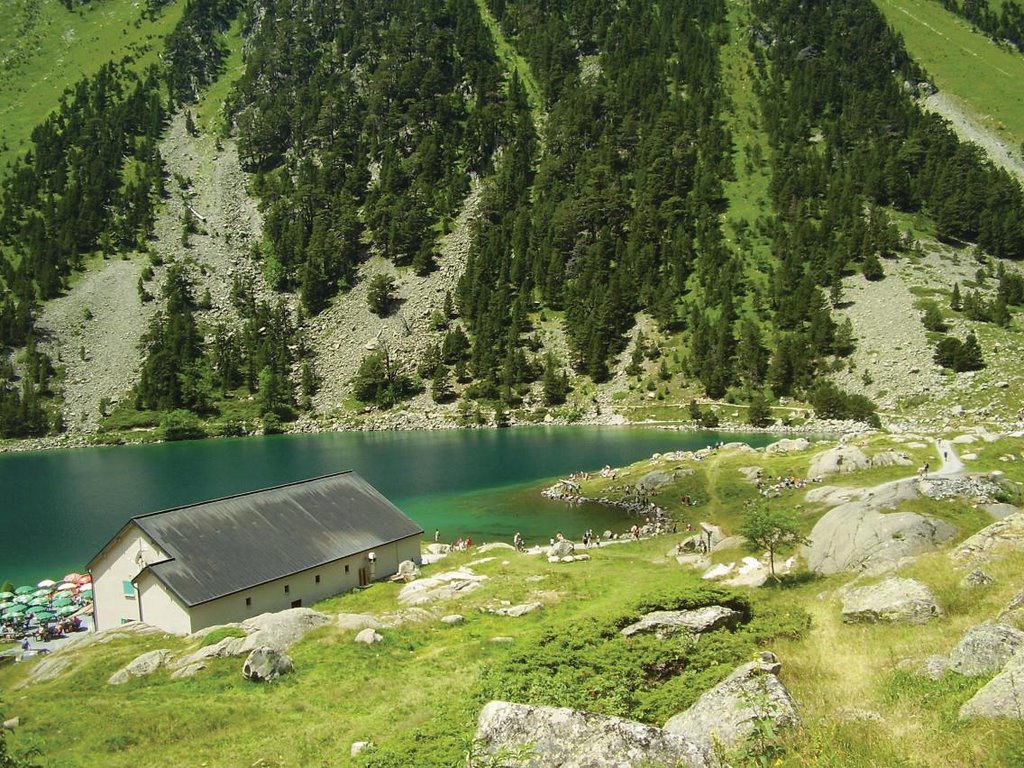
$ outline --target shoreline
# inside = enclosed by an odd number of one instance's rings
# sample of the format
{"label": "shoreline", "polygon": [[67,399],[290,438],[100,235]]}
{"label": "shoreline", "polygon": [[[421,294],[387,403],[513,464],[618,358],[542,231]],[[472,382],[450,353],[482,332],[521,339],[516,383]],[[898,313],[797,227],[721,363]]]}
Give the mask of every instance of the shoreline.
{"label": "shoreline", "polygon": [[[783,425],[778,423],[765,427],[756,427],[740,422],[723,421],[718,427],[708,428],[687,420],[670,421],[666,420],[630,421],[619,411],[608,411],[598,414],[590,413],[575,419],[551,418],[540,421],[511,421],[507,424],[461,424],[440,414],[402,411],[394,413],[374,413],[372,418],[324,420],[303,419],[284,426],[281,434],[323,434],[345,432],[394,432],[509,429],[536,427],[625,427],[699,433],[746,433],[776,435],[805,435],[840,436],[844,434],[875,431],[863,422],[810,419],[799,425]],[[138,440],[127,439],[122,434],[117,441],[100,441],[100,433],[74,431],[54,436],[14,439],[0,442],[0,454],[101,447],[134,446],[172,442],[154,437],[151,431],[141,432]],[[933,432],[923,427],[902,425],[900,431]],[[260,431],[231,437],[255,438],[269,436]],[[229,436],[211,435],[196,440],[219,440]]]}

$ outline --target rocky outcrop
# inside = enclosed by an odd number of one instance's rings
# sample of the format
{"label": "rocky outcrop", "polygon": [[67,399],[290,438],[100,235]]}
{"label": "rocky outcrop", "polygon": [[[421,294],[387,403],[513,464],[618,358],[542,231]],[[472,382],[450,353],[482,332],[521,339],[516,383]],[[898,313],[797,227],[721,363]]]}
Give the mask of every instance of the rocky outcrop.
{"label": "rocky outcrop", "polygon": [[530,746],[532,755],[522,768],[636,768],[653,765],[685,766],[691,768],[703,768],[711,765],[707,749],[681,736],[628,720],[564,708],[536,707],[493,700],[485,706],[479,716],[476,738],[481,740],[489,752],[494,753],[503,748],[515,750]]}
{"label": "rocky outcrop", "polygon": [[961,580],[960,585],[966,587],[987,587],[993,585],[995,580],[990,574],[981,569],[975,569],[971,571]]}
{"label": "rocky outcrop", "polygon": [[723,606],[715,605],[692,610],[670,611],[655,611],[644,616],[641,620],[622,629],[621,634],[625,637],[631,637],[640,634],[650,633],[661,639],[682,633],[698,636],[703,633],[725,627],[732,629],[736,627],[742,617],[738,611]]}
{"label": "rocky outcrop", "polygon": [[468,568],[463,568],[455,571],[444,572],[428,578],[420,579],[403,587],[398,596],[398,601],[404,605],[420,605],[467,594],[481,587],[488,577],[484,575],[478,575]]}
{"label": "rocky outcrop", "polygon": [[1018,652],[1006,663],[1001,672],[997,675],[960,708],[959,715],[962,719],[977,717],[990,718],[1004,717],[1020,720],[1024,719],[1024,652]]}
{"label": "rocky outcrop", "polygon": [[788,438],[784,438],[768,445],[765,449],[766,453],[776,454],[780,454],[803,451],[809,449],[811,445],[810,441],[805,438],[798,438],[792,439]]}
{"label": "rocky outcrop", "polygon": [[739,746],[752,734],[759,719],[767,719],[777,728],[797,725],[800,721],[791,695],[777,676],[781,666],[774,654],[763,652],[758,660],[739,667],[723,681],[705,693],[687,710],[669,719],[664,726],[666,732],[686,738],[709,750],[717,740],[727,748]]}
{"label": "rocky outcrop", "polygon": [[390,578],[395,581],[401,581],[410,582],[416,579],[420,574],[419,566],[414,562],[410,560],[406,560],[399,563],[397,573]]}
{"label": "rocky outcrop", "polygon": [[950,557],[955,563],[963,564],[989,558],[992,554],[1024,548],[1024,513],[1010,515],[987,526],[965,540],[950,553]]}
{"label": "rocky outcrop", "polygon": [[933,594],[923,583],[910,579],[892,577],[874,585],[848,590],[843,599],[842,618],[845,623],[898,623],[923,624],[939,616],[942,612]]}
{"label": "rocky outcrop", "polygon": [[288,655],[277,649],[263,647],[253,649],[249,654],[243,665],[242,673],[245,678],[251,682],[272,682],[281,676],[294,671],[294,663]]}
{"label": "rocky outcrop", "polygon": [[159,649],[142,654],[111,675],[107,682],[111,685],[119,685],[127,682],[134,677],[138,677],[150,675],[165,664],[170,657],[172,653],[169,649]]}
{"label": "rocky outcrop", "polygon": [[1024,628],[1024,590],[1015,595],[997,617],[997,621],[1002,624],[1008,624],[1020,628]]}
{"label": "rocky outcrop", "polygon": [[870,460],[858,447],[840,445],[813,456],[808,473],[808,477],[815,478],[833,474],[849,473],[861,470],[870,466]]}
{"label": "rocky outcrop", "polygon": [[293,608],[273,613],[265,613],[243,621],[241,625],[247,636],[242,643],[238,653],[244,653],[259,647],[284,651],[311,631],[331,623],[332,619],[327,615],[309,608]]}
{"label": "rocky outcrop", "polygon": [[969,628],[964,636],[950,654],[950,668],[963,675],[975,677],[993,674],[1001,670],[1012,656],[1024,646],[1024,632],[1009,626],[997,624],[983,624]]}
{"label": "rocky outcrop", "polygon": [[911,512],[881,512],[885,508],[916,496],[911,480],[882,487],[867,499],[848,502],[835,507],[820,518],[812,530],[802,554],[811,570],[823,574],[869,569],[885,570],[904,558],[934,550],[955,536],[955,528],[942,520]]}

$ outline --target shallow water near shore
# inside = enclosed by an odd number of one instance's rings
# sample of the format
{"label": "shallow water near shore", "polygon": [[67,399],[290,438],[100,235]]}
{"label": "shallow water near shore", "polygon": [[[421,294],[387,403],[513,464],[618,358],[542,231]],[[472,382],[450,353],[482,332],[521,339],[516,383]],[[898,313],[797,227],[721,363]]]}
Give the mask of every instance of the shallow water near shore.
{"label": "shallow water near shore", "polygon": [[0,578],[26,584],[81,568],[133,516],[350,469],[357,471],[424,528],[427,540],[440,528],[442,542],[469,535],[476,542],[507,540],[519,529],[529,543],[545,542],[559,530],[574,539],[586,528],[624,530],[626,513],[593,505],[574,507],[540,497],[540,482],[576,471],[593,471],[604,465],[621,466],[659,452],[697,449],[719,442],[742,441],[758,447],[774,440],[770,435],[665,431],[632,427],[539,427],[498,430],[467,430],[404,432],[349,432],[277,436],[6,454],[0,456]]}

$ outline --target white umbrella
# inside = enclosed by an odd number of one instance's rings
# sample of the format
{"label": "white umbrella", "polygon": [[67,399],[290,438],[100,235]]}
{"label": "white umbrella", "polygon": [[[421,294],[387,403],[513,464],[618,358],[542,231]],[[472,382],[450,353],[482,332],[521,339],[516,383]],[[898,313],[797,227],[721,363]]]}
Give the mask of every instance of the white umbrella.
{"label": "white umbrella", "polygon": [[44,579],[37,584],[37,588],[46,588],[53,587],[56,583],[54,580]]}
{"label": "white umbrella", "polygon": [[57,592],[63,591],[74,590],[78,589],[78,584],[71,582],[64,582],[57,585],[56,590]]}

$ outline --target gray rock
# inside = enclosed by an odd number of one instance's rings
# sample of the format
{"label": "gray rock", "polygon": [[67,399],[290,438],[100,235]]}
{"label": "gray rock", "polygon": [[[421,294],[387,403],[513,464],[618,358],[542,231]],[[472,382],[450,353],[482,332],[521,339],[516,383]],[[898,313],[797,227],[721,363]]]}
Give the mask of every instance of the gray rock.
{"label": "gray rock", "polygon": [[752,734],[758,719],[767,718],[777,727],[795,726],[800,722],[792,697],[777,676],[781,666],[774,654],[762,653],[759,660],[741,666],[715,687],[705,693],[687,710],[670,718],[665,725],[665,731],[688,739],[710,751],[716,740],[728,748],[739,746]]}
{"label": "gray rock", "polygon": [[970,627],[950,655],[950,665],[953,670],[963,675],[972,677],[989,675],[998,672],[1015,653],[1024,646],[1024,631],[1008,626],[997,624],[984,624]]}
{"label": "gray rock", "polygon": [[444,616],[439,620],[446,625],[453,625],[461,623],[465,621],[464,617],[459,614],[453,614]]}
{"label": "gray rock", "polygon": [[631,637],[638,634],[651,633],[661,639],[683,632],[693,635],[698,635],[724,627],[732,629],[740,622],[741,614],[735,610],[722,606],[714,605],[692,610],[670,611],[658,611],[647,614],[641,620],[622,629],[621,634],[625,637]]}
{"label": "gray rock", "polygon": [[950,662],[948,658],[940,655],[931,655],[924,660],[915,670],[916,675],[927,678],[934,681],[940,680],[950,668]]}
{"label": "gray rock", "polygon": [[272,682],[281,676],[294,671],[294,665],[292,659],[282,651],[273,648],[263,647],[253,649],[247,657],[243,665],[242,671],[243,677],[252,682]]}
{"label": "gray rock", "polygon": [[986,512],[995,520],[1000,520],[1014,514],[1020,513],[1020,509],[1014,505],[1006,503],[998,503],[985,504],[980,507]]}
{"label": "gray rock", "polygon": [[3,721],[2,727],[4,730],[13,731],[21,725],[20,717],[15,717]]}
{"label": "gray rock", "polygon": [[383,637],[371,628],[366,628],[358,633],[353,640],[358,643],[371,644],[382,643]]}
{"label": "gray rock", "polygon": [[496,614],[511,617],[520,617],[527,614],[541,609],[544,605],[538,602],[523,604],[496,609],[492,612]]}
{"label": "gray rock", "polygon": [[171,674],[171,679],[177,680],[178,679],[190,678],[194,676],[199,672],[206,669],[206,664],[201,662],[197,662],[188,664],[177,669]]}
{"label": "gray rock", "polygon": [[1000,613],[997,618],[998,623],[1011,625],[1020,628],[1024,628],[1024,591],[1018,593],[1012,598],[1004,609]]}
{"label": "gray rock", "polygon": [[989,574],[983,570],[979,569],[974,569],[965,576],[960,582],[961,586],[970,587],[977,587],[990,586],[994,584],[994,578]]}
{"label": "gray rock", "polygon": [[237,653],[244,653],[257,648],[269,648],[284,651],[311,631],[331,623],[332,617],[309,608],[293,608],[278,612],[261,614],[242,622],[242,629],[248,634]]}
{"label": "gray rock", "polygon": [[172,652],[168,649],[159,649],[142,654],[114,673],[108,680],[109,685],[119,685],[128,682],[131,678],[150,675],[165,664],[170,657]]}
{"label": "gray rock", "polygon": [[514,638],[510,636],[495,636],[489,639],[493,643],[502,644],[506,644],[514,642]]}
{"label": "gray rock", "polygon": [[469,593],[481,587],[483,583],[488,577],[484,575],[478,575],[468,568],[462,568],[458,570],[441,573],[428,578],[422,578],[403,587],[398,596],[398,601],[405,605],[420,605],[440,600],[444,600]]}
{"label": "gray rock", "polygon": [[955,528],[942,520],[911,512],[882,512],[886,508],[916,496],[911,482],[888,486],[867,499],[852,501],[836,506],[820,518],[812,530],[802,554],[811,570],[823,574],[869,569],[885,569],[905,558],[937,549],[955,535]]}
{"label": "gray rock", "polygon": [[959,717],[963,719],[975,717],[992,718],[1004,717],[1019,720],[1024,719],[1024,652],[1018,652],[1006,664],[1000,672],[960,708]]}
{"label": "gray rock", "polygon": [[701,768],[711,765],[708,750],[683,737],[632,721],[565,708],[536,707],[493,700],[485,706],[479,716],[476,738],[482,740],[488,752],[494,753],[503,748],[516,749],[532,744],[533,757],[522,768],[637,768],[653,765],[687,766],[691,768]]}
{"label": "gray rock", "polygon": [[672,482],[673,478],[672,474],[658,470],[646,473],[635,484],[637,489],[648,494],[652,493]]}
{"label": "gray rock", "polygon": [[574,548],[574,543],[566,539],[559,541],[557,541],[549,547],[547,554],[550,559],[552,557],[560,559],[573,554]]}
{"label": "gray rock", "polygon": [[1015,513],[1007,516],[989,525],[963,541],[949,555],[954,562],[964,563],[986,558],[995,553],[1024,548],[1024,513]]}
{"label": "gray rock", "polygon": [[335,622],[337,627],[342,630],[357,631],[368,628],[375,629],[381,628],[383,624],[377,617],[367,614],[343,613],[338,615]]}
{"label": "gray rock", "polygon": [[877,584],[849,590],[843,597],[842,620],[847,623],[877,623],[881,622],[923,624],[942,614],[942,612],[929,588],[916,580],[891,577]]}
{"label": "gray rock", "polygon": [[452,545],[440,543],[430,543],[425,548],[427,553],[435,555],[444,555],[450,553]]}
{"label": "gray rock", "polygon": [[765,448],[766,453],[784,453],[804,451],[810,448],[811,444],[806,438],[799,438],[793,439],[785,438],[772,443]]}
{"label": "gray rock", "polygon": [[864,469],[870,466],[870,460],[860,449],[852,446],[838,446],[818,454],[812,459],[808,473],[808,477],[813,478],[834,474],[848,473]]}

